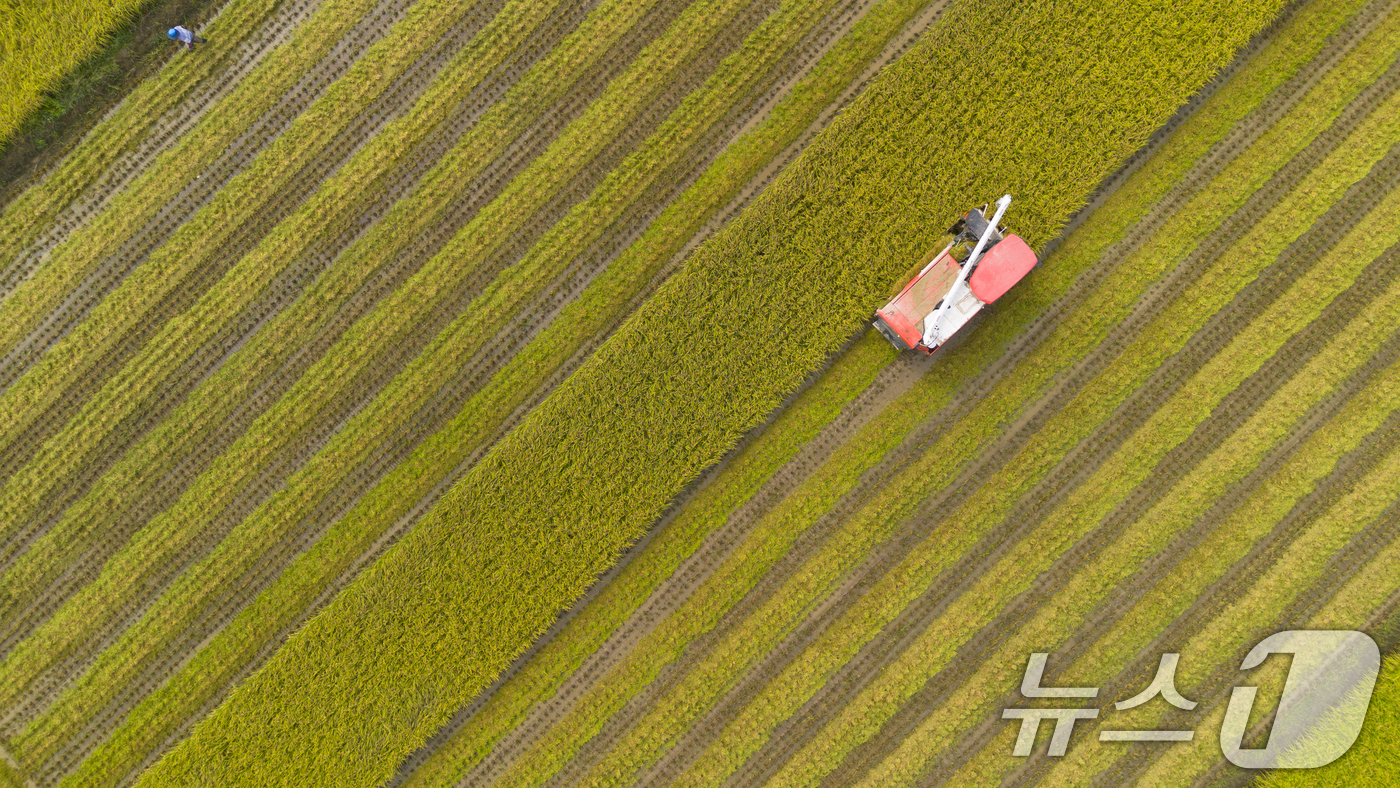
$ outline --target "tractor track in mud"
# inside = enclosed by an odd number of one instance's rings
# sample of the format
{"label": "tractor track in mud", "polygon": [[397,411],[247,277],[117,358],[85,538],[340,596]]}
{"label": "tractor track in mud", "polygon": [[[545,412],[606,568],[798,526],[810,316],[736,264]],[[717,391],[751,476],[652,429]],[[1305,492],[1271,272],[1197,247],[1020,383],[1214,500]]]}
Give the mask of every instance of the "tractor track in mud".
{"label": "tractor track in mud", "polygon": [[[215,78],[196,86],[167,112],[153,123],[131,149],[121,154],[90,184],[81,190],[55,215],[39,217],[49,226],[6,264],[0,276],[0,298],[8,294],[42,265],[50,252],[68,236],[87,225],[90,219],[106,207],[112,197],[129,186],[157,156],[173,147],[182,136],[194,128],[207,112],[257,66],[268,53],[289,39],[296,28],[312,16],[321,0],[293,0],[280,3],[251,35],[245,38],[232,62],[222,68]],[[28,180],[31,185],[46,180],[63,161],[61,156],[49,161],[49,171],[31,174]],[[128,98],[123,98],[111,107],[99,124],[113,116]],[[21,189],[11,187],[9,198],[17,197]],[[221,8],[208,22],[214,21],[225,9]]]}
{"label": "tractor track in mud", "polygon": [[[855,509],[852,499],[863,500],[871,491],[875,480],[889,477],[905,463],[893,463],[887,458],[882,467],[878,467],[867,473],[858,487],[843,500],[844,508],[840,504],[833,514],[829,514],[823,519],[827,527],[824,530],[820,524],[801,537],[809,543],[804,548],[800,543],[792,549],[780,564],[787,564],[787,573],[777,567],[766,574],[763,581],[766,587],[752,590],[738,609],[739,613],[732,611],[725,619],[732,625],[746,603],[750,608],[757,604],[754,600],[761,599],[776,588],[778,575],[785,577],[798,564],[793,558],[799,556],[803,558],[818,546],[812,534],[817,531],[829,531],[842,517]],[[1240,135],[1234,134],[1237,145],[1226,148],[1226,155],[1221,155],[1221,148],[1226,146],[1218,146],[1196,166],[1198,176],[1192,183],[1203,183],[1208,177],[1200,174],[1200,170],[1217,171],[1226,164],[1237,147]],[[1119,260],[1138,245],[1151,229],[1155,229],[1166,216],[1154,216],[1141,223],[1137,229],[1137,236],[1124,243],[1118,244]],[[698,646],[691,646],[682,661],[692,663],[703,657],[695,652],[705,651],[716,642],[722,633],[716,630],[697,640]],[[925,436],[911,448],[912,439],[897,451],[906,463],[916,452],[921,453],[924,447],[941,433],[940,429],[927,430],[933,434]],[[1098,277],[1080,278],[1084,281],[1075,283],[1077,294],[1081,297],[1090,289],[1090,285],[1097,282],[1104,272],[1100,269]],[[998,371],[993,371],[989,374],[984,374],[981,379],[974,387],[985,393],[995,381]],[[626,711],[615,715],[616,718],[635,719],[641,709],[630,703]],[[653,698],[660,695],[666,674],[648,688],[648,694]],[[1044,333],[1028,330],[1020,341],[1020,345],[1033,345],[1035,341],[1026,339]],[[1073,296],[1063,299],[1055,305],[1061,312],[1068,311],[1068,304],[1076,302]],[[1282,107],[1278,107],[1278,102],[1271,102],[1276,114],[1280,114],[1293,103],[1285,100]],[[1059,317],[1048,315],[1041,318],[1037,323],[1046,324]],[[956,420],[956,415],[932,421],[945,424]],[[668,669],[673,681],[676,674],[683,670],[675,665]],[[597,738],[609,738],[606,731]],[[1005,370],[1009,365],[998,365],[1000,370]],[[1178,194],[1177,201],[1184,199],[1185,195]],[[824,539],[825,533],[818,534],[818,538]],[[728,630],[722,624],[719,629]],[[1023,352],[1028,352],[1028,348],[1022,348]],[[612,735],[617,735],[618,731],[613,731]],[[1178,187],[1177,192],[1185,191]],[[1257,136],[1257,132],[1249,137]],[[633,704],[638,702],[634,699]]]}
{"label": "tractor track in mud", "polygon": [[[731,691],[731,696],[728,700],[735,701],[739,701],[738,705],[742,708],[742,698],[748,696],[745,690],[750,688],[741,683],[736,689]],[[718,731],[718,726],[715,726],[715,718],[717,716],[717,712],[711,712],[710,719],[710,725],[707,725],[707,728],[710,728],[710,735]],[[718,710],[722,710],[729,705],[732,714],[736,709],[735,705],[723,704],[721,704]],[[790,740],[790,736],[778,735],[770,740]],[[703,749],[704,748],[699,746],[704,744],[702,742],[697,745],[689,748],[695,750]],[[626,717],[634,718],[634,714],[631,714],[630,710]],[[788,649],[780,649],[780,652],[784,652]],[[724,714],[724,712],[720,711],[718,714]],[[787,640],[791,642],[791,637]],[[700,754],[697,752],[693,754]],[[1306,79],[1306,76],[1302,77]],[[959,485],[954,487],[960,487]]]}

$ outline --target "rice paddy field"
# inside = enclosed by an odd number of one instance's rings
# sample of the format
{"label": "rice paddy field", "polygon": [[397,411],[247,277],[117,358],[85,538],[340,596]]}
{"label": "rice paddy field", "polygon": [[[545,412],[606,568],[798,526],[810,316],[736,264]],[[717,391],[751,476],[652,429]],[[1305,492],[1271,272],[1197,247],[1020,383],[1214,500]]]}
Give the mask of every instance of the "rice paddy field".
{"label": "rice paddy field", "polygon": [[[72,149],[0,208],[0,781],[0,786],[1034,786],[1378,785],[1395,778],[1396,657],[1385,661],[1362,736],[1348,756],[1317,770],[1260,773],[1227,762],[1217,741],[1243,657],[1264,637],[1288,629],[1363,630],[1389,655],[1400,641],[1400,1],[1278,0],[1101,3],[1035,0],[228,0],[211,24],[221,34],[138,85]],[[894,350],[868,323],[964,210],[1012,193],[1006,224],[1039,251],[1042,264],[932,357]],[[1065,754],[1015,755],[1027,658],[1047,652],[1043,687],[1097,687],[1097,717],[1076,723]],[[1271,659],[1247,678],[1260,688],[1246,741],[1265,743],[1289,662]],[[1148,686],[1167,652],[1180,654],[1174,685],[1195,707],[1112,708]],[[1193,730],[1191,742],[1100,742],[1102,730]]]}

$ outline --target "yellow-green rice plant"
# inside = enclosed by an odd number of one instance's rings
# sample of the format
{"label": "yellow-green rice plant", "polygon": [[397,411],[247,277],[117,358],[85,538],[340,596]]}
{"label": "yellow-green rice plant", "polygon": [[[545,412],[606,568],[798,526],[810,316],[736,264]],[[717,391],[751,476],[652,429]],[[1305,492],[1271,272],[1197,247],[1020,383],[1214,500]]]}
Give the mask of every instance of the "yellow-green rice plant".
{"label": "yellow-green rice plant", "polygon": [[[994,2],[950,8],[949,19],[877,79],[743,215],[713,237],[572,376],[445,494],[421,522],[285,644],[179,745],[144,774],[138,784],[375,785],[507,664],[643,530],[681,488],[737,442],[864,322],[892,275],[928,247],[941,222],[979,194],[1025,194],[1017,224],[1033,243],[1042,243],[1103,178],[1278,9],[1277,3],[1114,6]],[[1001,95],[1008,100],[971,103],[952,114],[928,96]],[[801,341],[782,341],[800,328]]]}

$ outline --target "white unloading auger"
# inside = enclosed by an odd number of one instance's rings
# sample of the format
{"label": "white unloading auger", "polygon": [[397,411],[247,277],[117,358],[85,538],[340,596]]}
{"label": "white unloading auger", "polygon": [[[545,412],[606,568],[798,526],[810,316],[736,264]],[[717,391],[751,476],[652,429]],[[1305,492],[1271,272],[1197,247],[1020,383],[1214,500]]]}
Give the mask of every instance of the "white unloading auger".
{"label": "white unloading auger", "polygon": [[938,329],[944,314],[951,308],[954,296],[965,283],[992,234],[1000,224],[1004,214],[1012,199],[1010,194],[1005,194],[996,202],[997,210],[980,237],[974,249],[962,267],[956,280],[948,292],[937,312],[930,319],[925,321],[925,328],[923,334],[923,345],[931,349],[938,345]]}

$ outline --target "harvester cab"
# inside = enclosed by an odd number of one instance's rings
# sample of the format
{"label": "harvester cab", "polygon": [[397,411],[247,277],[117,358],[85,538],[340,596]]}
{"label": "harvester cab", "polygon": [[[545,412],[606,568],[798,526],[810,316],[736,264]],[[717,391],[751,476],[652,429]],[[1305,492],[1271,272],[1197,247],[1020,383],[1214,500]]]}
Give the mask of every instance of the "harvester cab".
{"label": "harvester cab", "polygon": [[[927,355],[933,353],[985,306],[994,302],[1038,264],[1037,256],[1020,237],[1009,233],[1000,221],[1011,201],[1009,194],[997,201],[994,215],[989,220],[986,215],[987,206],[972,209],[948,230],[953,239],[885,306],[877,311],[873,326],[900,350],[915,349]],[[970,244],[971,249],[960,263],[957,258]]]}

